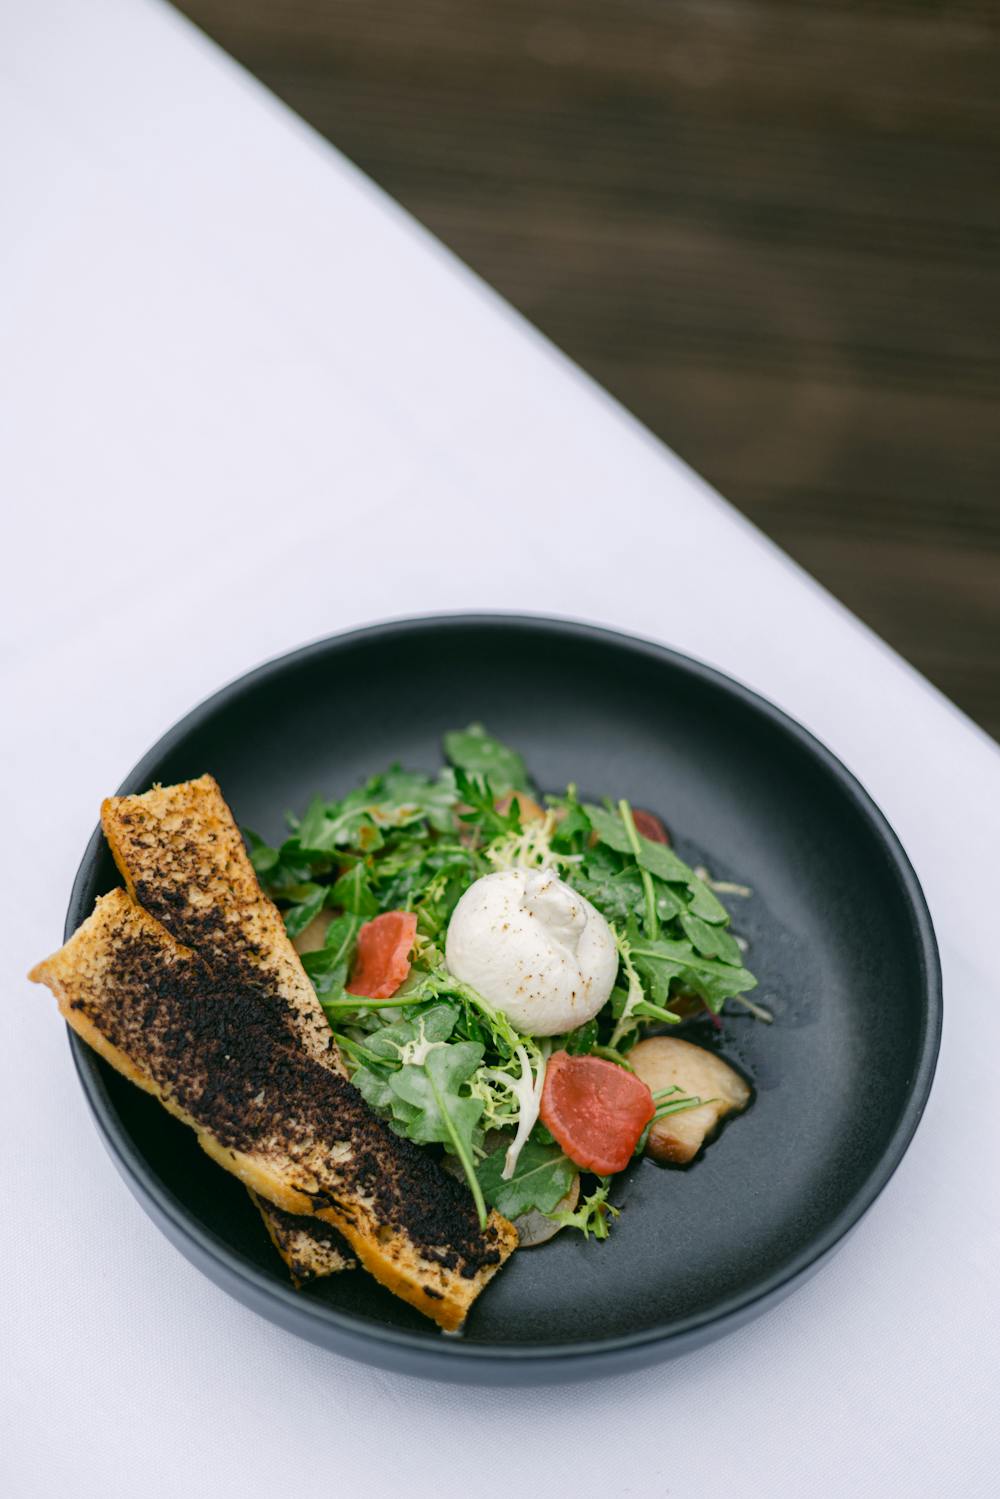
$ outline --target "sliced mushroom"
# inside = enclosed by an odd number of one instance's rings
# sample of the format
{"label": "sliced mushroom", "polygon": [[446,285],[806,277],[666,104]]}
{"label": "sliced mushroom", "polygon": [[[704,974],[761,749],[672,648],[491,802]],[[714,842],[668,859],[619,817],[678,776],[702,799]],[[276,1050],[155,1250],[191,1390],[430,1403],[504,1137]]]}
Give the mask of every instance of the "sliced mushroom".
{"label": "sliced mushroom", "polygon": [[[549,1241],[561,1230],[561,1226],[539,1210],[533,1209],[513,1220],[519,1236],[518,1248],[522,1249],[537,1246]],[[574,1211],[579,1200],[580,1192],[580,1176],[578,1172],[574,1177],[570,1190],[557,1204],[554,1211]]]}
{"label": "sliced mushroom", "polygon": [[332,912],[323,910],[315,916],[308,924],[293,940],[293,946],[300,955],[321,949],[325,944],[326,933],[333,916]]}
{"label": "sliced mushroom", "polygon": [[[731,1066],[716,1055],[687,1041],[672,1037],[654,1037],[638,1043],[627,1056],[630,1064],[654,1094],[675,1086],[683,1094],[704,1099],[704,1103],[657,1120],[649,1132],[645,1153],[662,1163],[683,1164],[691,1161],[727,1114],[744,1110],[750,1099],[751,1087]],[[666,1105],[670,1097],[659,1101]]]}

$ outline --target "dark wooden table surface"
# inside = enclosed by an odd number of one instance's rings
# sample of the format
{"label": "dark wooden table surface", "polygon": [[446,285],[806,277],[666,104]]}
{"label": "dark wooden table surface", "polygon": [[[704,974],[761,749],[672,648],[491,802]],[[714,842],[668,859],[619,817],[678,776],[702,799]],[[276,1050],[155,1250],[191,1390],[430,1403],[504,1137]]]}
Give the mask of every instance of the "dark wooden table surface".
{"label": "dark wooden table surface", "polygon": [[1000,7],[992,0],[856,0],[213,0],[181,0],[187,14],[425,223],[780,544],[994,735],[1000,735]]}

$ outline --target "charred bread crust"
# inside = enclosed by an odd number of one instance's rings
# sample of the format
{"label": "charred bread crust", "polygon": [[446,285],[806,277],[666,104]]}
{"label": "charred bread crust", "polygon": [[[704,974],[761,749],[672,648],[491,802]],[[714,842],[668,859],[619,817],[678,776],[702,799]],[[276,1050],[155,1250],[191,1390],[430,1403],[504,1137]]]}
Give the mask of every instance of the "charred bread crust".
{"label": "charred bread crust", "polygon": [[289,1214],[262,1199],[251,1190],[249,1194],[260,1212],[273,1244],[287,1267],[297,1289],[315,1279],[356,1268],[357,1262],[344,1239],[335,1229],[315,1218]]}

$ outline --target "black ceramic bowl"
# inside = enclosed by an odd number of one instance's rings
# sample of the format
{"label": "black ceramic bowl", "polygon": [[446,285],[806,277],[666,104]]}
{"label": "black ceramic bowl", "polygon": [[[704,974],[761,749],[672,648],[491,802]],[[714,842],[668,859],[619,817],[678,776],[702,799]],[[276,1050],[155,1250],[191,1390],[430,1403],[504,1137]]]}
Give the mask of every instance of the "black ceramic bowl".
{"label": "black ceramic bowl", "polygon": [[[720,674],[654,645],[570,622],[497,616],[408,620],[335,637],[272,662],[224,689],[167,733],[123,782],[123,793],[212,771],[241,823],[277,839],[286,809],[303,807],[316,790],[338,796],[392,760],[434,770],[443,731],[477,719],[522,751],[539,786],[556,791],[573,779],[588,796],[621,795],[662,815],[683,858],[753,887],[750,899],[732,898],[735,930],[746,936],[760,985],[754,996],[776,1015],[768,1026],[734,1009],[719,1035],[706,1023],[688,1033],[731,1058],[755,1081],[755,1102],[689,1170],[669,1171],[642,1160],[615,1187],[621,1214],[607,1243],[565,1233],[543,1248],[517,1254],[475,1305],[462,1338],[448,1338],[361,1272],[336,1276],[296,1294],[243,1189],[202,1154],[192,1134],[71,1036],[79,1077],[105,1141],[135,1195],[174,1244],[221,1287],[284,1328],[347,1355],[400,1371],[463,1381],[528,1382],[587,1377],[641,1366],[710,1340],[773,1304],[824,1260],[877,1197],[908,1147],[930,1090],[942,1024],[939,969],[932,927],[917,880],[893,832],[861,787],[829,752],[778,710]],[[71,896],[67,936],[118,877],[98,831],[87,850]]]}

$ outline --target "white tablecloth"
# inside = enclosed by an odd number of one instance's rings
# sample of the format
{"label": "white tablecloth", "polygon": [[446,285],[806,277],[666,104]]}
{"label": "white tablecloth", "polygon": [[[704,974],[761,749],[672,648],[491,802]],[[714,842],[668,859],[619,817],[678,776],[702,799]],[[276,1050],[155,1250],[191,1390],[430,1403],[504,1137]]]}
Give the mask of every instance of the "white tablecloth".
{"label": "white tablecloth", "polygon": [[[329,1496],[518,1494],[981,1495],[998,1492],[1000,972],[995,955],[1000,837],[1000,755],[989,741],[358,173],[176,14],[148,0],[7,0],[0,15],[0,466],[4,503],[4,1005],[0,1061],[2,1257],[0,1491],[17,1497]],[[783,1305],[730,1339],[645,1375],[528,1392],[446,1388],[371,1371],[294,1340],[226,1298],[167,1245],[120,1182],[88,1118],[50,997],[22,980],[29,964],[58,944],[70,880],[102,797],[174,718],[230,676],[299,642],[372,618],[470,607],[560,612],[644,633],[711,661],[773,698],[829,743],[879,800],[912,856],[932,907],[944,957],[946,1026],[937,1084],[915,1144],[884,1195],[833,1263]]]}

